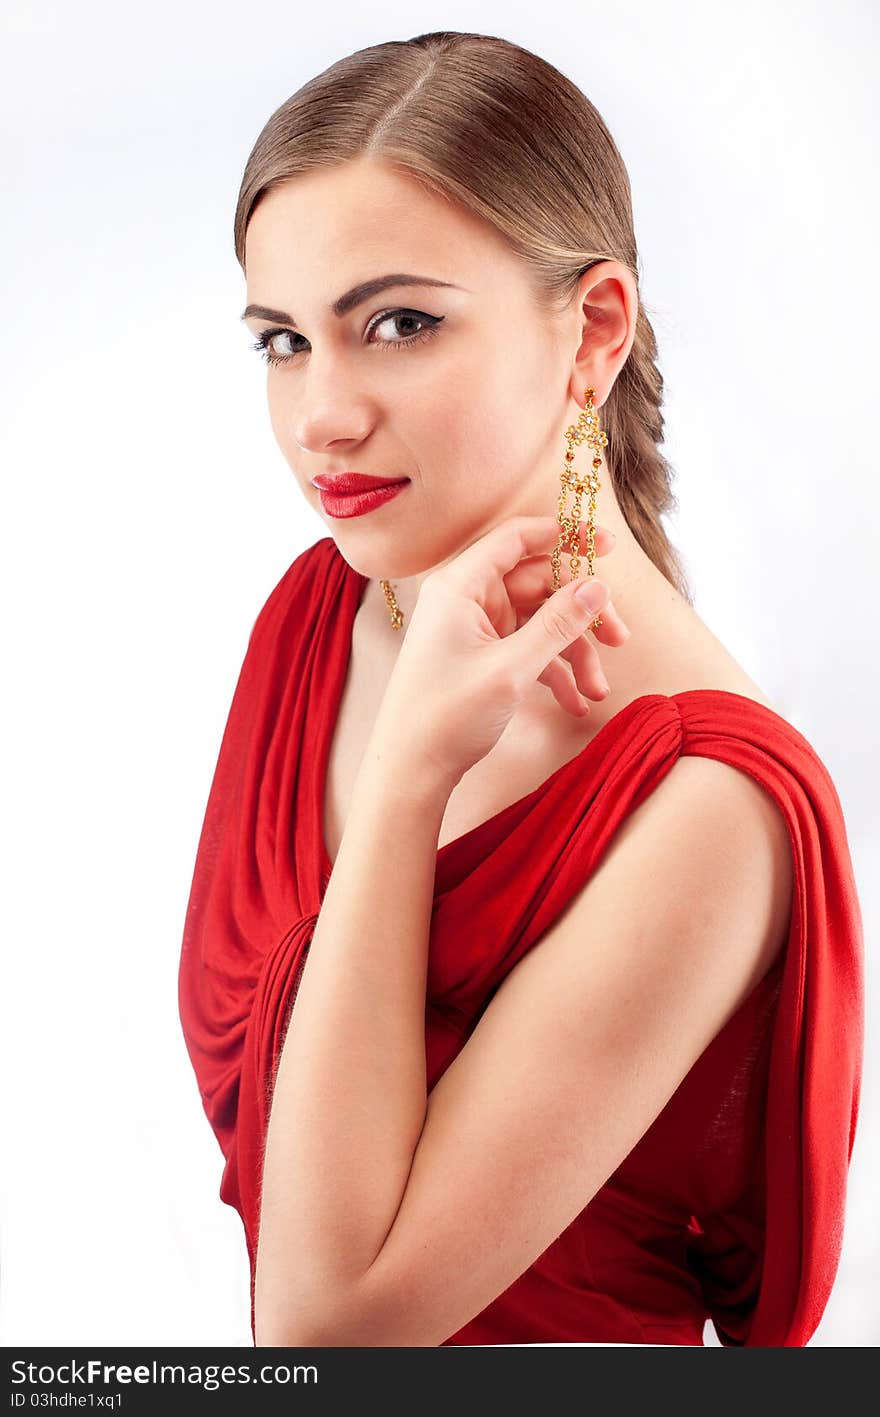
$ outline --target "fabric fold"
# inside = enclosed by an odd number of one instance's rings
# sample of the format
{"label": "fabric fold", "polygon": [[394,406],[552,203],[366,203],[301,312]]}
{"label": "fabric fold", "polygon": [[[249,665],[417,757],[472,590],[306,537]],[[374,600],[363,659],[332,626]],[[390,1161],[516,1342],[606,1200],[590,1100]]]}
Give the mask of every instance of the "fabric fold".
{"label": "fabric fold", "polygon": [[[754,713],[736,701],[719,703],[710,691],[697,691],[679,701],[686,723],[686,752],[718,758],[749,774],[770,793],[785,817],[792,849],[795,883],[792,915],[772,1033],[763,1142],[765,1182],[762,1214],[719,1215],[715,1224],[733,1234],[745,1228],[747,1239],[739,1249],[723,1245],[713,1256],[711,1234],[706,1246],[710,1304],[717,1285],[751,1254],[751,1288],[760,1283],[754,1307],[736,1324],[723,1304],[715,1321],[730,1343],[757,1346],[804,1346],[819,1324],[836,1276],[842,1244],[847,1178],[858,1118],[864,1038],[863,925],[841,804],[829,772],[803,735],[773,713]],[[759,1225],[764,1237],[760,1244],[754,1238]]]}

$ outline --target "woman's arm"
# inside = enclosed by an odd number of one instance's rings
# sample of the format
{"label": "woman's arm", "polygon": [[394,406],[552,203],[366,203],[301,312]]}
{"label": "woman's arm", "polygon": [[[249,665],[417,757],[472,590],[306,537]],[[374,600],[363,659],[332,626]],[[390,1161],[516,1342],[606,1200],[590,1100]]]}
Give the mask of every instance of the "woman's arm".
{"label": "woman's arm", "polygon": [[440,825],[453,785],[422,756],[417,764],[372,738],[356,779],[342,841],[321,907],[279,1063],[267,1136],[255,1286],[255,1319],[258,1345],[287,1344],[292,1331],[305,1330],[337,1303],[368,1270],[390,1230],[403,1195],[426,1114],[425,1010],[428,946]]}

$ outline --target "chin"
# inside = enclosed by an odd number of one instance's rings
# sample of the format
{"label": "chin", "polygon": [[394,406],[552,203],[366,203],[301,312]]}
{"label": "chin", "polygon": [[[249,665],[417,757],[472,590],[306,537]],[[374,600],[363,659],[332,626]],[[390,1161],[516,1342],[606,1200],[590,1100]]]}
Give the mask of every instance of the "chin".
{"label": "chin", "polygon": [[370,580],[387,580],[391,582],[397,582],[427,571],[431,567],[410,561],[403,562],[398,559],[378,558],[369,554],[363,555],[354,553],[337,540],[338,550],[352,569]]}
{"label": "chin", "polygon": [[334,527],[326,530],[332,536],[340,553],[354,571],[372,580],[398,581],[426,573],[443,559],[441,550],[434,556],[433,551],[420,553],[389,542],[385,550],[378,544],[370,544],[370,538],[350,536]]}

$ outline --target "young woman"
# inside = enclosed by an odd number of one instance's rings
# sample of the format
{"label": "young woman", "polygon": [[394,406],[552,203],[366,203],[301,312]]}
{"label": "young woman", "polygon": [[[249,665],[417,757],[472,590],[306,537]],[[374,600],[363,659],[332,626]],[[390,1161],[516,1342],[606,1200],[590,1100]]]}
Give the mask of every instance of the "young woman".
{"label": "young woman", "polygon": [[571,1342],[700,1344],[708,1317],[723,1344],[806,1345],[822,1316],[837,1266],[861,1075],[862,926],[839,799],[822,761],[700,619],[660,519],[671,504],[654,336],[640,299],[628,177],[604,122],[579,89],[539,57],[497,38],[439,32],[354,53],[315,78],[271,116],[248,161],[235,216],[236,251],[247,280],[246,322],[267,361],[271,426],[302,492],[329,532],[295,559],[256,617],[230,712],[199,843],[180,964],[180,1016],[205,1107],[226,1159],[220,1196],[242,1214],[251,1266],[251,1324],[256,1344],[365,1346]]}

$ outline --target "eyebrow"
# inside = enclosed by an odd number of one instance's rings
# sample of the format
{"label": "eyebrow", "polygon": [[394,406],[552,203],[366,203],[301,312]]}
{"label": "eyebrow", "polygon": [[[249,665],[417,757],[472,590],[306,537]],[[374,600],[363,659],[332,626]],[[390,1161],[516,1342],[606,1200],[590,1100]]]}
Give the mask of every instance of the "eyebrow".
{"label": "eyebrow", "polygon": [[[464,289],[451,283],[430,277],[404,273],[393,273],[374,278],[358,284],[335,300],[330,308],[334,315],[341,318],[357,305],[390,287],[414,285]],[[254,318],[287,324],[296,329],[294,318],[286,312],[259,304],[248,304],[240,319]]]}

